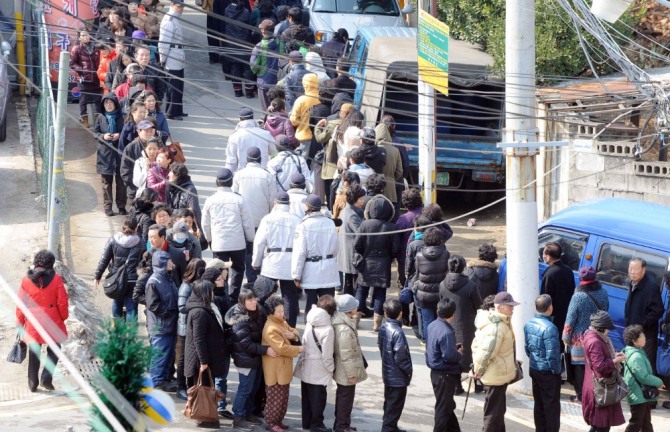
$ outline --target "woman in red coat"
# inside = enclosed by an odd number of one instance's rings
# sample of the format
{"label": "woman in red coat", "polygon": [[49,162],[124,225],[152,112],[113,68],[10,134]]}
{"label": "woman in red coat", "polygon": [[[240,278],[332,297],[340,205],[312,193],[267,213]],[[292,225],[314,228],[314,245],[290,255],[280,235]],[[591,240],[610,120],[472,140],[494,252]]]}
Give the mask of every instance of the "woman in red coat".
{"label": "woman in red coat", "polygon": [[[34,262],[34,269],[28,270],[27,275],[23,278],[19,291],[19,297],[24,303],[53,340],[59,345],[67,339],[65,321],[68,317],[68,297],[61,276],[54,272],[55,257],[49,250],[42,250],[35,255]],[[58,359],[52,350],[47,347],[47,353],[48,361],[42,372],[41,381],[38,381],[38,374],[40,367],[41,345],[46,343],[33,324],[18,307],[16,313],[18,324],[23,330],[23,341],[29,345],[28,356],[28,383],[31,392],[35,392],[39,382],[46,390],[53,390],[52,379],[52,373]]]}
{"label": "woman in red coat", "polygon": [[584,334],[582,338],[586,363],[585,374],[582,393],[582,407],[584,420],[591,427],[589,432],[608,432],[610,427],[624,424],[625,420],[620,402],[606,407],[597,407],[595,403],[593,376],[610,378],[617,368],[621,373],[621,363],[627,359],[623,353],[616,353],[608,334],[609,330],[615,329],[611,316],[606,311],[599,311],[590,316],[590,327]]}

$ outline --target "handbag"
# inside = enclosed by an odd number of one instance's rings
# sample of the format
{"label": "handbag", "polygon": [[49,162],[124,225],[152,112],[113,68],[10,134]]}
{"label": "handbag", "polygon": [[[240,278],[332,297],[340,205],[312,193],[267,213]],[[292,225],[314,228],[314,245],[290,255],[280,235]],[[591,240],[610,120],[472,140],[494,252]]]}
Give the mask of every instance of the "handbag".
{"label": "handbag", "polygon": [[19,335],[17,335],[16,340],[9,352],[7,357],[7,361],[13,363],[19,364],[23,362],[27,355],[27,345],[21,340]]}
{"label": "handbag", "polygon": [[169,136],[170,143],[167,144],[168,151],[170,152],[172,162],[174,162],[183,164],[187,161],[182,148],[180,142],[173,140],[171,136]]}
{"label": "handbag", "polygon": [[212,377],[211,370],[207,369],[211,386],[206,386],[202,384],[203,371],[199,372],[198,380],[196,384],[188,389],[187,393],[188,397],[183,414],[186,417],[193,420],[204,421],[218,422],[219,418],[217,410],[217,400],[226,398],[224,394],[213,387],[214,381]]}
{"label": "handbag", "polygon": [[641,384],[633,372],[627,365],[624,361],[624,367],[628,368],[631,375],[635,381],[642,390],[643,397],[648,400],[653,400],[657,399],[660,393],[659,389],[653,386]]}
{"label": "handbag", "polygon": [[514,378],[507,384],[509,385],[513,384],[523,379],[524,375],[522,365],[522,361],[518,360],[515,359],[515,374]]}
{"label": "handbag", "polygon": [[126,269],[130,256],[130,252],[124,264],[120,266],[113,272],[109,272],[105,277],[103,284],[104,293],[109,298],[116,300],[122,299],[126,296],[128,279],[127,278]]}
{"label": "handbag", "polygon": [[604,407],[613,405],[619,402],[629,394],[630,390],[624,381],[616,367],[611,376],[607,378],[604,377],[600,378],[596,377],[591,366],[590,361],[585,360],[592,372],[592,378],[594,390],[594,399],[597,407]]}

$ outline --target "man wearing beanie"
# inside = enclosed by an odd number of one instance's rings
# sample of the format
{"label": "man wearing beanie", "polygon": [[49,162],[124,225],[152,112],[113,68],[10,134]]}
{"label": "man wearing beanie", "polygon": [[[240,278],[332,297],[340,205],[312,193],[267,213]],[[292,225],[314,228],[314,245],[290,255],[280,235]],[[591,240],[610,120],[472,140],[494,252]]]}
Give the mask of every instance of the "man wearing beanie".
{"label": "man wearing beanie", "polygon": [[338,243],[335,223],[321,212],[322,203],[321,198],[315,195],[309,195],[305,201],[305,216],[297,227],[293,246],[291,266],[292,277],[295,281],[297,287],[303,289],[307,295],[305,311],[305,318],[313,305],[317,303],[319,297],[325,295],[335,296],[335,287],[339,286],[339,276],[336,259],[338,248]]}
{"label": "man wearing beanie", "polygon": [[243,197],[232,191],[233,174],[228,168],[220,168],[216,178],[217,191],[205,201],[202,213],[202,231],[210,245],[214,257],[226,261],[232,261],[231,276],[232,297],[236,300],[243,282],[245,266],[245,254],[247,242],[253,242],[255,230],[253,220],[247,209],[247,205]]}
{"label": "man wearing beanie", "polygon": [[295,329],[299,311],[298,292],[291,274],[291,261],[294,235],[301,218],[290,212],[290,198],[286,192],[280,192],[277,196],[273,210],[261,220],[253,244],[253,254],[251,265],[262,276],[279,282],[285,306],[288,324]]}
{"label": "man wearing beanie", "polygon": [[289,139],[286,135],[276,135],[275,140],[276,146],[279,153],[268,162],[268,169],[274,173],[276,181],[280,190],[287,191],[290,189],[291,181],[292,176],[297,173],[307,177],[311,175],[307,162],[303,156],[295,154]]}
{"label": "man wearing beanie", "polygon": [[257,147],[261,153],[260,164],[262,168],[266,168],[269,158],[269,154],[273,155],[277,153],[273,136],[267,131],[259,126],[254,119],[254,114],[252,109],[248,107],[242,107],[239,112],[239,121],[233,133],[228,139],[226,150],[226,167],[234,173],[243,168],[247,165],[247,152],[250,147]]}
{"label": "man wearing beanie", "polygon": [[354,297],[348,294],[343,294],[337,300],[337,310],[333,316],[332,323],[335,334],[334,356],[335,362],[335,370],[333,378],[337,384],[335,411],[335,419],[333,428],[335,432],[351,431],[351,413],[354,401],[356,384],[367,379],[366,364],[360,344],[356,327],[357,310],[359,303]]}
{"label": "man wearing beanie", "polygon": [[287,192],[290,199],[290,211],[301,219],[305,216],[305,201],[308,195],[306,188],[306,180],[304,175],[300,173],[295,173],[291,176],[290,183],[290,187]]}
{"label": "man wearing beanie", "polygon": [[[274,176],[260,165],[261,157],[261,152],[258,147],[252,146],[247,149],[247,165],[234,174],[232,189],[233,192],[241,195],[244,200],[247,210],[253,221],[254,229],[258,229],[261,219],[271,212],[277,191],[277,185]],[[256,281],[257,273],[251,266],[252,252],[252,242],[246,244],[245,271],[247,282],[252,284]]]}

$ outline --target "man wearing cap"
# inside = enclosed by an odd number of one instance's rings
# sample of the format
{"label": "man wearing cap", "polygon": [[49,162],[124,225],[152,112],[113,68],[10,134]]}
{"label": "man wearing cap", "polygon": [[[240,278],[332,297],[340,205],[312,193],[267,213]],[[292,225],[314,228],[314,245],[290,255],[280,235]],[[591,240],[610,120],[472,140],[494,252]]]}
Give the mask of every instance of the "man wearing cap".
{"label": "man wearing cap", "polygon": [[256,233],[253,245],[253,255],[251,264],[255,270],[259,271],[261,275],[279,282],[287,313],[287,321],[291,327],[295,328],[299,311],[298,292],[291,274],[291,261],[295,232],[301,218],[290,212],[290,198],[286,192],[280,192],[277,196],[272,211],[261,220]]}
{"label": "man wearing cap", "polygon": [[299,173],[295,173],[291,176],[290,183],[290,187],[287,192],[290,198],[290,211],[301,219],[305,216],[305,201],[308,196],[308,193],[306,189],[306,180],[304,175]]}
{"label": "man wearing cap", "polygon": [[[570,267],[561,260],[563,253],[561,246],[558,243],[552,242],[546,245],[543,251],[543,258],[545,262],[549,267],[545,272],[542,278],[541,291],[544,294],[548,294],[552,297],[554,322],[558,329],[563,329],[565,322],[569,305],[575,289],[575,283],[574,274]],[[561,340],[561,351],[565,349]],[[570,370],[570,378],[572,381],[572,374]]]}
{"label": "man wearing cap", "polygon": [[303,82],[303,78],[308,72],[306,68],[305,68],[303,55],[298,51],[291,51],[289,54],[289,64],[290,70],[288,74],[278,83],[286,89],[286,110],[291,112],[295,100],[304,93]]}
{"label": "man wearing cap", "polygon": [[254,114],[252,109],[248,107],[242,107],[239,112],[239,121],[235,128],[235,130],[228,139],[226,150],[226,167],[234,173],[247,166],[247,153],[250,147],[257,147],[261,154],[260,166],[265,169],[268,163],[269,155],[273,155],[277,153],[274,141],[274,137],[267,131],[259,126],[254,119]]}
{"label": "man wearing cap", "polygon": [[[252,219],[254,228],[257,229],[263,217],[270,213],[274,204],[277,191],[276,181],[274,175],[260,166],[261,154],[259,147],[252,146],[247,149],[247,165],[235,173],[233,180],[232,191],[242,196],[248,213]],[[249,242],[246,249],[245,270],[247,282],[252,284],[255,282],[257,275],[251,264],[252,254],[252,243]]]}
{"label": "man wearing cap", "polygon": [[253,242],[255,232],[253,220],[242,197],[231,190],[233,182],[233,174],[228,168],[220,168],[217,174],[216,180],[217,190],[214,194],[207,198],[204,204],[202,214],[202,231],[209,243],[214,256],[224,261],[231,260],[233,264],[231,274],[232,280],[231,284],[232,290],[231,296],[236,299],[241,289],[245,267],[245,254],[247,242]]}
{"label": "man wearing cap", "polygon": [[305,201],[305,215],[296,230],[292,253],[291,270],[292,277],[295,281],[297,287],[305,290],[307,296],[305,311],[305,318],[310,310],[312,305],[317,303],[319,297],[325,295],[335,296],[335,287],[339,286],[339,276],[336,259],[338,248],[338,242],[335,224],[332,219],[321,213],[322,202],[320,197],[310,194]]}
{"label": "man wearing cap", "polygon": [[187,263],[194,258],[202,258],[202,251],[198,242],[191,239],[188,226],[184,221],[177,221],[168,232],[167,237],[169,245],[182,252]]}
{"label": "man wearing cap", "polygon": [[507,292],[499,292],[494,299],[494,309],[488,310],[479,310],[475,319],[476,333],[472,344],[473,362],[473,368],[471,373],[475,379],[480,379],[485,386],[485,394],[483,432],[490,432],[504,430],[504,418],[506,410],[506,392],[507,386],[515,377],[516,373],[514,345],[515,339],[511,324],[511,319],[514,307],[520,304],[514,300],[511,294]]}
{"label": "man wearing cap", "polygon": [[249,63],[252,71],[257,76],[258,91],[259,99],[261,103],[261,110],[266,111],[271,102],[267,96],[268,90],[277,83],[277,76],[279,68],[279,56],[284,53],[284,48],[283,43],[277,40],[274,34],[275,23],[269,19],[265,19],[259,25],[263,39],[253,48]]}
{"label": "man wearing cap", "polygon": [[120,174],[127,188],[127,198],[131,203],[135,198],[137,187],[133,182],[134,165],[135,161],[141,157],[144,151],[148,139],[155,136],[156,129],[153,123],[148,120],[141,120],[137,125],[138,138],[132,142],[123,149],[123,154],[121,162]]}
{"label": "man wearing cap", "polygon": [[268,162],[268,170],[274,173],[275,178],[279,190],[288,191],[290,188],[292,176],[297,173],[307,177],[310,177],[310,170],[304,157],[300,155],[295,154],[289,139],[286,135],[276,135],[275,140],[276,146],[279,153]]}
{"label": "man wearing cap", "polygon": [[184,8],[183,0],[173,0],[169,10],[161,21],[158,48],[160,56],[160,63],[166,74],[167,87],[165,112],[168,119],[182,120],[184,116],[182,100],[184,85],[184,67],[185,53],[183,47],[183,39],[181,18]]}

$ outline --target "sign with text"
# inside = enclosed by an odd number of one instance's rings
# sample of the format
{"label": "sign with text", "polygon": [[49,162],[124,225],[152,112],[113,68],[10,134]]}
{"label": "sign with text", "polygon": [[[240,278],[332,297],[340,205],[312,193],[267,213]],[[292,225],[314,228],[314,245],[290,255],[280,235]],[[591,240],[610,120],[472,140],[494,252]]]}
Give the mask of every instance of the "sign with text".
{"label": "sign with text", "polygon": [[448,57],[449,35],[449,27],[427,12],[419,10],[418,37],[418,63],[420,79],[441,93],[448,95]]}

